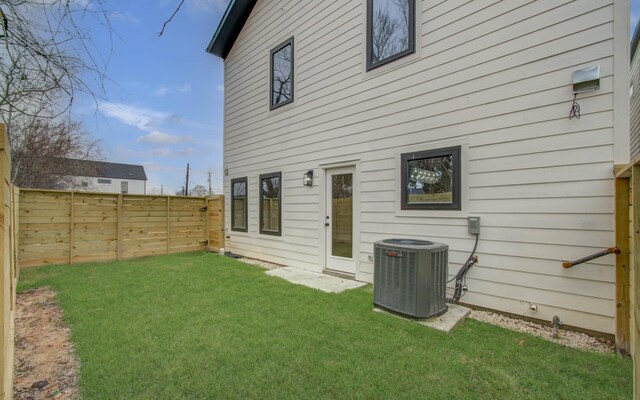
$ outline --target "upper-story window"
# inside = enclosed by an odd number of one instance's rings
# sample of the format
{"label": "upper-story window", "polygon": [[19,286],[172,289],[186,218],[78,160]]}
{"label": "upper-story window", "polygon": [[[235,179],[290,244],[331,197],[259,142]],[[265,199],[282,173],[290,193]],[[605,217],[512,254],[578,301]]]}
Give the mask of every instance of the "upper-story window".
{"label": "upper-story window", "polygon": [[293,59],[294,53],[294,42],[292,37],[275,48],[271,51],[270,74],[271,78],[270,89],[271,96],[270,101],[270,108],[273,109],[292,102],[294,98],[294,63]]}
{"label": "upper-story window", "polygon": [[415,0],[367,0],[367,70],[369,70],[415,52]]}

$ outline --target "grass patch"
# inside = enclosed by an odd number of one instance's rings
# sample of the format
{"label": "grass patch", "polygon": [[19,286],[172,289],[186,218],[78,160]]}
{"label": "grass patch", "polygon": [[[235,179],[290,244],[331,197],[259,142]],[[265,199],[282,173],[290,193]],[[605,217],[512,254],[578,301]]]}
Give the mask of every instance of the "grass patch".
{"label": "grass patch", "polygon": [[535,337],[468,320],[449,335],[384,314],[372,312],[372,286],[331,295],[264,275],[262,269],[214,254],[191,253],[118,262],[22,269],[19,291],[48,284],[57,292],[81,362],[80,385],[85,399],[179,399],[226,398],[287,399],[313,398],[536,399],[630,398],[632,391],[632,365],[629,359],[566,348]]}

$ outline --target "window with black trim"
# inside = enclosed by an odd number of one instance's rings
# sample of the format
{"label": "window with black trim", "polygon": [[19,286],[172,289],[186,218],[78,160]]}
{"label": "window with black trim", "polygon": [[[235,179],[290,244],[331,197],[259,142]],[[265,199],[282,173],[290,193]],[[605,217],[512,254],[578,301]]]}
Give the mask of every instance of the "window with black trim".
{"label": "window with black trim", "polygon": [[415,0],[367,0],[367,71],[415,52]]}
{"label": "window with black trim", "polygon": [[293,102],[294,96],[294,63],[293,59],[294,53],[294,41],[292,37],[272,50],[270,56],[270,108],[274,109],[289,103]]}
{"label": "window with black trim", "polygon": [[111,179],[108,179],[98,178],[97,181],[98,184],[111,184]]}
{"label": "window with black trim", "polygon": [[461,147],[457,146],[448,148],[401,154],[401,209],[461,210]]}
{"label": "window with black trim", "polygon": [[247,196],[247,177],[232,179],[231,182],[231,231],[238,231],[247,232],[248,211]]}
{"label": "window with black trim", "polygon": [[281,172],[273,173],[260,175],[259,181],[260,183],[260,216],[259,220],[260,226],[260,233],[264,234],[281,236],[281,181]]}

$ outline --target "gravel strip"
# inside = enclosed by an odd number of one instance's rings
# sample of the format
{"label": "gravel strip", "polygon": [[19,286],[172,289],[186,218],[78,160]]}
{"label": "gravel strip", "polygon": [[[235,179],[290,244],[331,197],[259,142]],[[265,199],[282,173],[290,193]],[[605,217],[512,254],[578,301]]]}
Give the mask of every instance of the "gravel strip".
{"label": "gravel strip", "polygon": [[278,269],[284,267],[284,265],[277,264],[259,260],[250,258],[242,257],[237,260],[248,264],[250,264],[255,265],[264,268],[268,270]]}
{"label": "gravel strip", "polygon": [[610,340],[600,337],[593,337],[583,333],[559,329],[559,338],[554,338],[552,327],[529,321],[518,319],[487,311],[471,310],[470,318],[487,323],[515,331],[531,334],[559,344],[574,348],[602,353],[606,353],[615,352],[615,345]]}

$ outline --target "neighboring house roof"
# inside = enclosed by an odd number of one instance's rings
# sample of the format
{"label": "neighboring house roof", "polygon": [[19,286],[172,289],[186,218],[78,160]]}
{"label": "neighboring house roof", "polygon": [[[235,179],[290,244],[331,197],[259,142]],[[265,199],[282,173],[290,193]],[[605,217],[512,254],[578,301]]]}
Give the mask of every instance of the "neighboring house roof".
{"label": "neighboring house roof", "polygon": [[231,0],[207,49],[208,52],[224,59],[226,58],[255,5],[258,0]]}
{"label": "neighboring house roof", "polygon": [[146,174],[143,165],[138,165],[115,163],[100,161],[86,160],[66,159],[74,164],[74,168],[77,172],[77,176],[96,177],[112,178],[117,179],[147,180]]}

